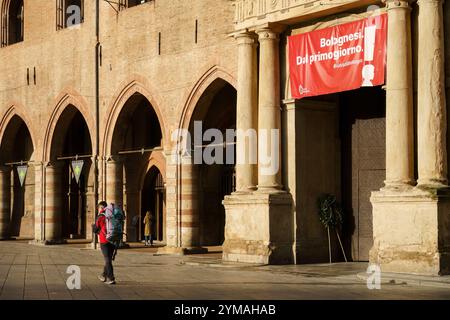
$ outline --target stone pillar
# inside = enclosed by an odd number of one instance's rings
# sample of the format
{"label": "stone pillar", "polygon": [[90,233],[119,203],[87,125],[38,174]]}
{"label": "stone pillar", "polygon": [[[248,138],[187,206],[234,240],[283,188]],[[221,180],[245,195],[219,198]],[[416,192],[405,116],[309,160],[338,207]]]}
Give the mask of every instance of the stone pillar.
{"label": "stone pillar", "polygon": [[257,172],[256,159],[257,161],[256,138],[256,131],[258,123],[258,110],[257,62],[257,42],[255,34],[246,32],[235,35],[238,45],[238,66],[237,89],[237,143],[236,154],[237,158],[236,171],[236,188],[237,192],[250,192],[256,189]]}
{"label": "stone pillar", "polygon": [[105,192],[106,196],[105,202],[119,204],[123,205],[123,183],[124,179],[123,174],[123,164],[122,160],[118,157],[114,157],[110,156],[106,163],[106,188]]}
{"label": "stone pillar", "polygon": [[266,26],[257,30],[260,44],[259,86],[258,130],[258,191],[251,193],[236,193],[225,197],[223,202],[226,212],[225,239],[223,246],[223,261],[242,262],[260,264],[289,264],[294,261],[293,246],[294,236],[292,202],[292,195],[281,190],[281,121],[280,78],[279,34]]}
{"label": "stone pillar", "polygon": [[447,127],[447,117],[445,87],[444,56],[443,0],[419,0],[419,27],[418,70],[418,109],[417,113],[418,133],[418,186],[439,187],[447,186],[447,145],[446,141]]}
{"label": "stone pillar", "polygon": [[[166,215],[167,246],[163,248],[158,249],[158,254],[183,254],[206,253],[208,249],[200,247],[200,220],[198,202],[199,195],[198,186],[198,172],[191,156],[183,156],[172,153],[170,156],[172,160],[170,165],[168,165],[167,170],[166,184],[167,192],[166,196],[167,210]],[[180,164],[176,164],[179,160]]]}
{"label": "stone pillar", "polygon": [[[446,170],[445,157],[445,112],[444,107],[445,99],[443,81],[442,56],[443,52],[442,31],[442,11],[439,4],[421,0],[419,13],[418,70],[418,140],[419,186],[415,188],[385,188],[378,192],[373,192],[371,199],[373,210],[373,232],[374,244],[370,252],[370,262],[381,267],[382,272],[396,272],[435,275],[450,274],[450,214],[450,194],[446,188],[435,188],[446,184],[445,174]],[[406,67],[403,59],[410,56],[409,26],[410,22],[408,2],[388,1],[389,25],[388,66],[387,137],[387,158],[388,182],[394,182],[393,186],[405,185],[411,180],[407,174],[410,170],[411,158],[406,159],[400,155],[412,151],[409,147],[410,121],[410,68]],[[392,168],[397,168],[402,175],[395,176]]]}
{"label": "stone pillar", "polygon": [[[293,203],[292,208],[293,225],[298,225],[297,211],[300,217],[300,210],[297,210],[297,190],[300,189],[297,177],[299,173],[298,167],[299,161],[297,154],[299,147],[298,147],[300,139],[297,135],[297,128],[299,124],[299,113],[298,106],[295,99],[288,99],[283,101],[282,124],[282,138],[284,142],[283,147],[283,181],[285,181],[285,188],[292,196]],[[302,254],[304,250],[300,250],[300,244],[298,240],[300,233],[299,227],[293,235],[294,251],[293,261],[296,265],[298,256],[300,256],[300,251]]]}
{"label": "stone pillar", "polygon": [[181,232],[181,246],[184,248],[191,248],[199,246],[199,235],[200,227],[198,201],[199,194],[198,193],[198,176],[195,165],[193,163],[193,158],[189,157],[183,157],[181,167],[180,195],[181,201],[181,208],[180,221],[178,221]]}
{"label": "stone pillar", "polygon": [[414,152],[413,119],[413,92],[412,69],[411,30],[411,19],[410,15],[411,9],[408,1],[387,0],[388,19],[387,60],[386,113],[386,188],[402,189],[414,184]]}
{"label": "stone pillar", "polygon": [[8,239],[10,235],[9,236],[9,231],[11,215],[11,168],[6,166],[1,166],[0,169],[0,240]]}
{"label": "stone pillar", "polygon": [[[280,158],[281,152],[280,129],[281,128],[280,89],[279,34],[268,28],[257,29],[260,45],[259,91],[258,130],[259,134],[258,141],[258,191],[267,192],[276,192],[281,189],[281,181]],[[265,158],[270,155],[271,159]]]}
{"label": "stone pillar", "polygon": [[166,226],[165,230],[166,236],[166,245],[173,248],[177,246],[178,240],[177,212],[178,195],[177,192],[177,158],[176,151],[166,151],[165,153],[167,161],[166,172]]}
{"label": "stone pillar", "polygon": [[45,244],[60,243],[62,240],[62,231],[63,199],[62,184],[63,182],[62,177],[64,166],[62,162],[50,163],[45,169],[45,208],[44,231]]}

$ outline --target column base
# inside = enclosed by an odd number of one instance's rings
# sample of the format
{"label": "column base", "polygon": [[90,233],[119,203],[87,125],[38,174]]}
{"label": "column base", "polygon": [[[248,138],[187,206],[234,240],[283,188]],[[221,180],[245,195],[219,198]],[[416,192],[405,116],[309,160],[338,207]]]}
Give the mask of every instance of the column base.
{"label": "column base", "polygon": [[272,193],[256,192],[252,194],[234,194],[227,196],[223,202],[226,212],[225,241],[223,247],[223,261],[261,264],[290,264],[294,263],[293,238],[292,196],[288,193],[279,191],[278,193]]}
{"label": "column base", "polygon": [[255,187],[253,188],[249,188],[240,190],[236,190],[236,191],[232,193],[234,194],[251,194],[257,190],[257,188]]}
{"label": "column base", "polygon": [[448,181],[446,180],[430,179],[427,179],[423,180],[418,180],[417,188],[426,191],[431,189],[431,190],[435,189],[446,190],[450,190],[450,188],[448,185]]}
{"label": "column base", "polygon": [[158,248],[156,255],[178,255],[182,256],[185,255],[200,254],[204,254],[208,253],[208,249],[203,247],[175,247],[165,246],[167,247]]}
{"label": "column base", "polygon": [[29,241],[29,244],[33,245],[42,246],[59,245],[63,244],[67,244],[67,241],[63,239],[57,240],[35,240],[37,239]]}
{"label": "column base", "polygon": [[382,272],[396,272],[429,275],[441,275],[450,274],[450,214],[450,192],[446,189],[428,189],[414,188],[407,191],[396,191],[383,190],[372,193],[371,201],[373,206],[373,222],[374,244],[370,252],[370,262],[380,265]]}
{"label": "column base", "polygon": [[258,186],[258,189],[254,191],[254,193],[259,194],[286,194],[286,191],[284,191],[282,186],[278,185],[273,185],[271,186]]}
{"label": "column base", "polygon": [[397,181],[385,181],[385,185],[381,190],[381,191],[386,192],[404,192],[409,191],[413,189],[415,185],[415,181],[411,180],[401,180]]}

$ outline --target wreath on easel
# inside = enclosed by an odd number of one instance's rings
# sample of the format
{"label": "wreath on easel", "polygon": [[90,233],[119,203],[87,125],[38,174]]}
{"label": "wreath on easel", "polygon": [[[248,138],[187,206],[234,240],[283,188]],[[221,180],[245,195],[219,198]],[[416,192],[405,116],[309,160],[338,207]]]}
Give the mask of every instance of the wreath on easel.
{"label": "wreath on easel", "polygon": [[343,213],[342,209],[340,205],[337,201],[336,196],[329,194],[325,194],[319,198],[318,203],[319,209],[318,213],[319,215],[319,219],[322,224],[327,230],[328,235],[329,257],[330,264],[332,263],[331,252],[331,248],[330,229],[334,229],[336,233],[343,254],[346,262],[348,262],[342,243],[339,233],[339,229],[341,228],[343,220]]}

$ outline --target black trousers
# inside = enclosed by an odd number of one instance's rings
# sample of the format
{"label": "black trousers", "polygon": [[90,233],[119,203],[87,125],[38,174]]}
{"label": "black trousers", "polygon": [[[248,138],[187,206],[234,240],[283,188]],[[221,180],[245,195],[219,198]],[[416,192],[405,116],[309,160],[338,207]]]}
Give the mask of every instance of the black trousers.
{"label": "black trousers", "polygon": [[110,243],[106,243],[108,244],[101,244],[101,250],[104,258],[105,264],[103,274],[104,278],[105,277],[109,280],[115,280],[113,267],[112,262],[113,255],[115,250],[115,246]]}

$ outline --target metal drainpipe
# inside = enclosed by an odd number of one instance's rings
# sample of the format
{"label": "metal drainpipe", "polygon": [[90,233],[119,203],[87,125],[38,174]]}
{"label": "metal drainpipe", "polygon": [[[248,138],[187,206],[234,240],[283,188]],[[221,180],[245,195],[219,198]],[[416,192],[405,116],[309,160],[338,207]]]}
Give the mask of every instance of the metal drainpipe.
{"label": "metal drainpipe", "polygon": [[[98,163],[99,159],[99,118],[100,98],[99,93],[100,89],[99,76],[99,70],[100,38],[100,27],[99,23],[100,15],[100,0],[96,0],[96,35],[95,58],[95,97],[96,111],[95,115],[96,129],[96,148],[94,158],[94,216],[96,221],[97,215],[97,205],[99,201],[99,187],[98,189],[99,169]],[[97,237],[93,232],[94,249],[97,249]]]}

